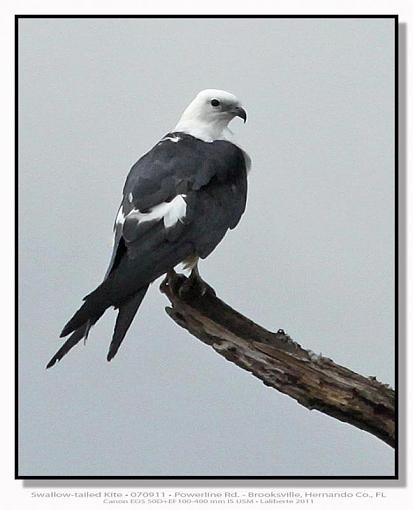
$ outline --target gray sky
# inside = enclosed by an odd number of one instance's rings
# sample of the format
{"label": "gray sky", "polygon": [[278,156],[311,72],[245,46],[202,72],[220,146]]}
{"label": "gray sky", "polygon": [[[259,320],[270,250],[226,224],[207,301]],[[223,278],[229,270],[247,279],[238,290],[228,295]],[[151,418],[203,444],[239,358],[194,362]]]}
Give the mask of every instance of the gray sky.
{"label": "gray sky", "polygon": [[394,469],[392,449],[369,434],[303,407],[226,361],[171,321],[163,311],[167,301],[153,284],[116,358],[109,364],[105,359],[115,316],[110,310],[93,330],[85,347],[82,343],[54,368],[46,372],[45,365],[60,344],[58,333],[86,295],[101,281],[110,257],[113,221],[120,201],[123,182],[131,165],[175,125],[179,115],[196,93],[203,88],[222,88],[239,96],[248,111],[249,123],[233,122],[232,129],[253,160],[247,210],[237,229],[229,234],[199,270],[226,302],[270,330],[284,329],[298,342],[356,371],[394,385],[394,225],[393,21],[388,19],[282,19],[182,20],[20,19],[20,475],[392,475]]}

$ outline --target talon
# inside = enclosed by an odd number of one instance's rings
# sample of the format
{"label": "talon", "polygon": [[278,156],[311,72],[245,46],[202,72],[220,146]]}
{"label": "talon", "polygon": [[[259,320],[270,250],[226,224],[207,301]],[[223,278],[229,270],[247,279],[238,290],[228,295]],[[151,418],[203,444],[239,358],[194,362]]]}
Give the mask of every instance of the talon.
{"label": "talon", "polygon": [[181,287],[184,285],[186,278],[182,275],[177,273],[173,270],[167,273],[167,276],[168,284],[174,293],[178,293],[179,296]]}
{"label": "talon", "polygon": [[198,270],[197,263],[192,268],[191,275],[187,278],[181,274],[177,274],[173,269],[167,273],[168,283],[176,294],[177,293],[180,298],[188,300],[188,297],[202,297],[208,294],[214,297],[216,296],[215,290],[201,278]]}
{"label": "talon", "polygon": [[215,296],[216,295],[214,289],[205,282],[199,277],[191,273],[191,276],[184,281],[178,290],[178,293],[181,298],[189,297],[187,295],[200,296],[202,297],[208,294]]}
{"label": "talon", "polygon": [[214,289],[212,287],[202,280],[201,289],[201,296],[208,294],[214,297],[216,297],[216,293]]}
{"label": "talon", "polygon": [[180,286],[178,290],[178,294],[181,298],[185,298],[188,294],[195,293],[196,293],[196,285],[194,281],[195,280],[190,277],[186,278]]}

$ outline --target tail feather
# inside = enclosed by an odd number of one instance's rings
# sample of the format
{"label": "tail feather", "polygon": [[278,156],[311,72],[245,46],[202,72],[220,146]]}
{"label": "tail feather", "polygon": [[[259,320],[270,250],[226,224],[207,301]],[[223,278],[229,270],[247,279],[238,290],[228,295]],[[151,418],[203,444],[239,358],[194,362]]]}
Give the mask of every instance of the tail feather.
{"label": "tail feather", "polygon": [[87,338],[90,329],[99,319],[103,313],[100,314],[100,315],[92,320],[87,321],[87,322],[75,330],[73,333],[66,341],[63,345],[52,358],[47,365],[46,368],[52,367],[55,363],[59,361],[83,338]]}
{"label": "tail feather", "polygon": [[84,298],[84,303],[81,307],[73,316],[65,326],[61,332],[60,337],[64,337],[73,332],[82,326],[92,318],[98,316],[100,317],[108,307],[112,306],[112,301],[110,292],[111,288],[111,283],[109,280],[105,280],[102,284],[97,287],[94,291]]}
{"label": "tail feather", "polygon": [[[63,358],[82,338],[86,339],[91,328],[100,318],[108,307],[112,305],[112,302],[106,280],[94,291],[85,298],[85,302],[79,310],[74,315],[62,330],[61,337],[67,336],[72,333],[62,346],[49,362],[46,368],[50,368]],[[116,354],[149,287],[145,286],[130,298],[117,307],[119,310],[107,358],[109,362]]]}
{"label": "tail feather", "polygon": [[148,288],[148,286],[146,286],[141,289],[131,298],[125,303],[119,306],[119,310],[107,358],[108,362],[115,356],[122,342],[145,295]]}

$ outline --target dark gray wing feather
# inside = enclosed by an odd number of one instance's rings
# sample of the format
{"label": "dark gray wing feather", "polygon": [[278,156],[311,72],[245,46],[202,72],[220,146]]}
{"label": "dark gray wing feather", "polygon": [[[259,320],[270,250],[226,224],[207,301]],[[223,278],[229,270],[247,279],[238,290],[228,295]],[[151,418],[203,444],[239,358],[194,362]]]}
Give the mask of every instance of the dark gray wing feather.
{"label": "dark gray wing feather", "polygon": [[[227,230],[235,227],[245,209],[247,189],[246,167],[243,151],[233,144],[222,140],[208,143],[182,133],[174,133],[169,136],[179,136],[180,141],[176,143],[166,139],[160,142],[131,168],[124,187],[121,208],[125,218],[115,226],[115,243],[111,261],[107,274],[107,279],[113,279],[114,285],[122,295],[118,299],[124,299],[166,272],[187,257],[195,253],[203,258],[209,255],[224,236]],[[136,211],[143,213],[162,203],[170,201],[180,194],[185,195],[186,209],[185,218],[166,229],[162,221],[139,221]]]}
{"label": "dark gray wing feather", "polygon": [[[204,258],[210,254],[224,236],[227,230],[236,227],[245,208],[247,188],[246,164],[243,151],[233,144],[223,140],[207,143],[181,132],[170,135],[179,137],[178,143],[166,139],[161,141],[132,167],[125,184],[121,209],[115,227],[115,240],[111,261],[104,281],[84,299],[84,303],[62,330],[61,337],[73,333],[50,362],[50,367],[87,335],[90,328],[102,315],[107,307],[113,306],[120,309],[108,358],[113,357],[120,345],[150,283],[190,256],[196,255]],[[158,205],[173,200],[178,194],[184,197],[186,209],[183,217],[166,227],[163,220],[153,218],[149,221],[142,221],[142,215]]]}

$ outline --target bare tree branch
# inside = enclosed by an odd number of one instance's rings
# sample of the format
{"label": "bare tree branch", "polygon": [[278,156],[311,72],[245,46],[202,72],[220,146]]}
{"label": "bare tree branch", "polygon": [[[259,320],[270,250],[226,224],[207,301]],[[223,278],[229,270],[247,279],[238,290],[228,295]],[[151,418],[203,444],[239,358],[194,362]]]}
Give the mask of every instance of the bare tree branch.
{"label": "bare tree branch", "polygon": [[219,354],[260,379],[267,385],[291,397],[308,409],[314,409],[373,434],[391,446],[395,447],[395,393],[390,387],[377,381],[375,377],[365,377],[335,363],[330,359],[303,348],[289,337],[283,330],[273,333],[256,324],[230,307],[218,298],[210,291],[202,296],[198,289],[185,285],[189,280],[181,275],[168,276],[161,284],[161,291],[166,294],[172,306],[166,308],[167,313],[179,325],[211,347]]}

